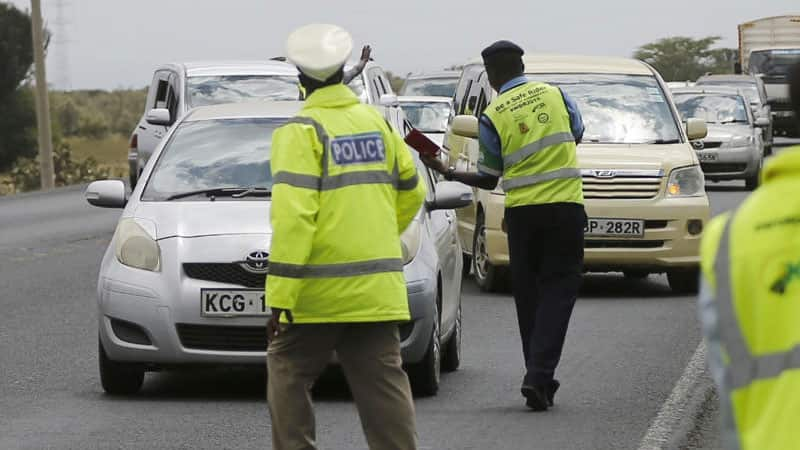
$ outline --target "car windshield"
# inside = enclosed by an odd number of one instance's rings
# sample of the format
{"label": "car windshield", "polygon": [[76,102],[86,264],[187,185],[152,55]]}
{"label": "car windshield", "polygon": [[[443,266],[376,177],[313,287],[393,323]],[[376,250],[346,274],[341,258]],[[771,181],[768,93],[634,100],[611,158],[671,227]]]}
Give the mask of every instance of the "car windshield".
{"label": "car windshield", "polygon": [[412,78],[407,80],[401,90],[400,95],[407,96],[438,96],[452,98],[455,93],[456,87],[458,83],[458,78]]}
{"label": "car windshield", "polygon": [[159,157],[142,195],[143,201],[161,201],[178,194],[216,188],[271,188],[272,184],[270,169],[271,141],[272,133],[289,119],[248,119],[212,120],[182,123],[174,133]]}
{"label": "car windshield", "polygon": [[187,83],[188,96],[190,108],[225,103],[238,103],[262,100],[295,100],[299,98],[298,78],[293,76],[243,75],[227,75],[225,76],[197,76],[189,77]]}
{"label": "car windshield", "polygon": [[706,94],[675,94],[674,99],[677,107],[684,119],[695,118],[703,120],[708,123],[748,123],[748,116],[746,110],[746,106],[742,97],[734,95]]}
{"label": "car windshield", "polygon": [[405,113],[407,118],[415,128],[425,133],[445,133],[451,110],[450,105],[444,102],[409,102],[403,101],[401,104],[402,108]]}
{"label": "car windshield", "polygon": [[752,74],[763,74],[771,78],[776,78],[785,79],[788,75],[790,67],[794,64],[800,62],[800,49],[786,49],[782,50],[773,50],[753,51],[750,56],[749,65],[749,69]]}
{"label": "car windshield", "polygon": [[542,81],[559,87],[577,102],[585,125],[584,142],[618,144],[657,143],[680,143],[681,134],[668,102],[656,78],[652,76],[589,74],[533,74],[528,76],[532,80]]}
{"label": "car windshield", "polygon": [[761,100],[759,94],[756,84],[751,82],[734,82],[730,81],[726,82],[720,81],[702,81],[697,83],[697,85],[728,87],[738,89],[743,92],[751,104],[760,104]]}

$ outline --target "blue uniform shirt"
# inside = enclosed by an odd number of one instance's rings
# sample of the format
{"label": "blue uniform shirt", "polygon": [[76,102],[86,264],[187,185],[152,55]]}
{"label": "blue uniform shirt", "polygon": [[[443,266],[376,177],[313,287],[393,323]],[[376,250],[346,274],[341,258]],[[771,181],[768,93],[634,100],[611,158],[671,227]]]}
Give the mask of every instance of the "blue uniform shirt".
{"label": "blue uniform shirt", "polygon": [[[492,166],[492,169],[497,169],[498,173],[490,173],[479,169],[479,173],[498,176],[502,174],[502,161],[501,144],[499,136],[493,125],[485,115],[481,115],[479,123],[479,137],[481,157],[484,167]],[[575,101],[569,97],[562,89],[561,92],[562,96],[569,115],[571,131],[577,143],[581,140],[585,130],[581,114]],[[509,81],[500,88],[500,94],[530,81],[524,76],[520,76]]]}

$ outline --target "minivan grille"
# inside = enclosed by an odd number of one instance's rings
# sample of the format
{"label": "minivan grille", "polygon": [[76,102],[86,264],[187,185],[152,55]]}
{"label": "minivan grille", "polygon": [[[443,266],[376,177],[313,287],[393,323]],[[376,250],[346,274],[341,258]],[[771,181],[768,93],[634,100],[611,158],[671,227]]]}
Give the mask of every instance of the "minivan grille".
{"label": "minivan grille", "polygon": [[582,169],[582,175],[584,199],[648,199],[656,197],[660,190],[663,171],[659,170],[615,170],[593,169]]}
{"label": "minivan grille", "polygon": [[266,274],[262,273],[253,273],[246,270],[241,266],[241,263],[184,263],[183,266],[184,271],[188,277],[201,280],[232,284],[239,285],[251,288],[262,288],[265,286]]}
{"label": "minivan grille", "polygon": [[183,347],[191,349],[219,351],[239,351],[262,352],[267,350],[267,332],[265,326],[229,326],[201,325],[178,323],[176,327],[179,338]]}

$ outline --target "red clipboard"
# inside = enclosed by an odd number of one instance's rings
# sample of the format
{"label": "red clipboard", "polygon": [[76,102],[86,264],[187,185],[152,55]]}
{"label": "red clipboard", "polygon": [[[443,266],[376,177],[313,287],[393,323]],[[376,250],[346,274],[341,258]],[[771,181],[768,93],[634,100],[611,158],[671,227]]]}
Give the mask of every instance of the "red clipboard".
{"label": "red clipboard", "polygon": [[440,150],[439,146],[417,129],[412,128],[407,134],[404,139],[407,144],[421,154],[434,157],[438,156]]}

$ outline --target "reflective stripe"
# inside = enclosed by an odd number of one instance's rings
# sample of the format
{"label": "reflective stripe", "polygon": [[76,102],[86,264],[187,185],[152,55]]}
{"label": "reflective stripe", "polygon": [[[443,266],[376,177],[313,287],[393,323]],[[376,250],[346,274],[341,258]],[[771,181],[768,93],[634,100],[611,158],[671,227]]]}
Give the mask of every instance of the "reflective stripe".
{"label": "reflective stripe", "polygon": [[345,173],[322,178],[321,190],[331,190],[353,185],[368,184],[394,184],[392,175],[382,170],[373,170],[371,171],[361,171]]}
{"label": "reflective stripe", "polygon": [[419,178],[416,172],[413,177],[405,180],[397,180],[396,187],[397,190],[405,191],[417,189],[416,188],[419,182]]}
{"label": "reflective stripe", "polygon": [[558,179],[571,178],[581,178],[581,171],[576,168],[565,168],[536,175],[523,176],[510,179],[503,179],[502,186],[505,191],[513,189]]}
{"label": "reflective stripe", "polygon": [[499,177],[502,175],[502,171],[501,171],[491,168],[479,163],[477,166],[478,171],[489,175],[493,175]]}
{"label": "reflective stripe", "polygon": [[520,162],[544,149],[557,144],[575,142],[575,137],[570,133],[564,132],[546,136],[539,140],[528,144],[516,151],[503,157],[503,164],[506,169]]}
{"label": "reflective stripe", "polygon": [[276,174],[273,178],[273,184],[287,184],[295,187],[320,190],[321,186],[319,177],[313,175],[301,174],[283,171]]}
{"label": "reflective stripe", "polygon": [[762,355],[753,355],[748,346],[742,333],[740,323],[735,314],[730,271],[730,231],[735,213],[726,222],[715,261],[715,271],[719,317],[720,334],[730,359],[730,364],[726,371],[726,389],[733,390],[745,387],[758,380],[773,378],[780,376],[784,371],[796,369],[800,369],[800,345],[783,352],[778,352]]}
{"label": "reflective stripe", "polygon": [[403,271],[403,261],[398,258],[387,258],[374,260],[348,263],[303,265],[292,264],[273,262],[269,262],[269,275],[291,278],[325,278],[344,277]]}

